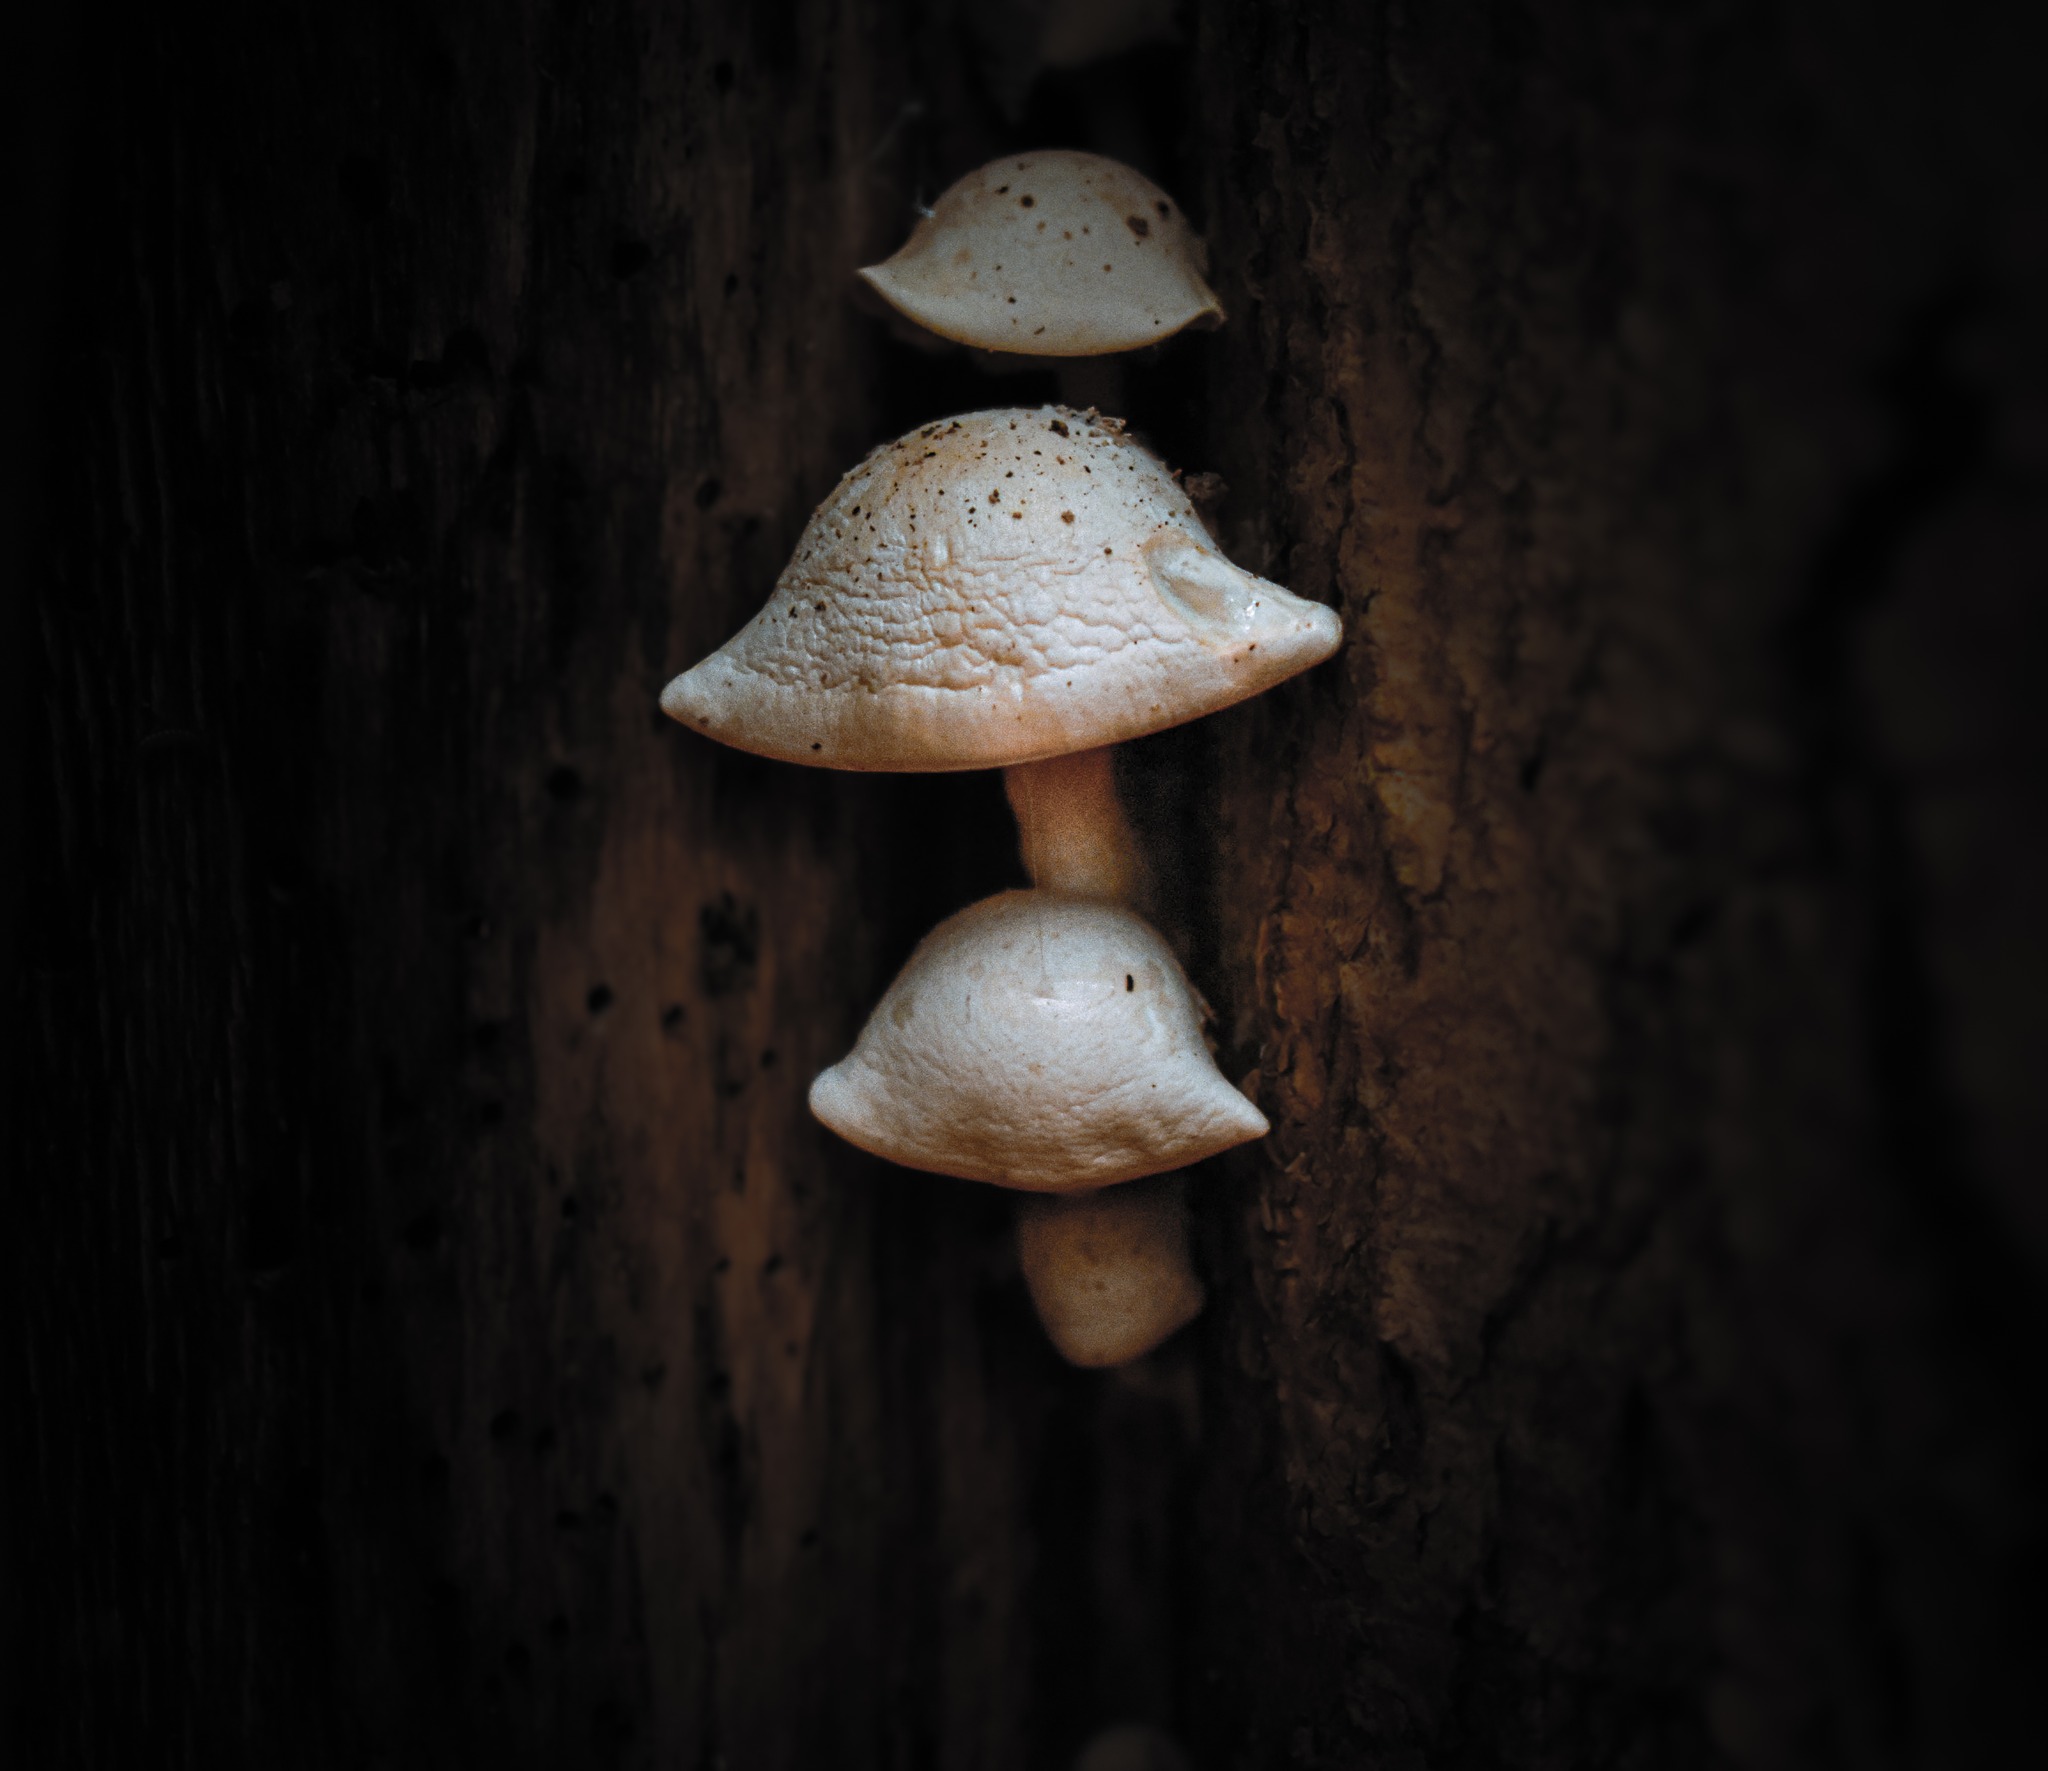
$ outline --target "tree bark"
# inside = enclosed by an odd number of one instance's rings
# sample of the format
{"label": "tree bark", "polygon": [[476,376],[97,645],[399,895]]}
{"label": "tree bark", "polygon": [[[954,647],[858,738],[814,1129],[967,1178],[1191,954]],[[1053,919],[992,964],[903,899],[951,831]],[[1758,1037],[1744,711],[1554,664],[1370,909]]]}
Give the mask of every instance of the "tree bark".
{"label": "tree bark", "polygon": [[[1204,1765],[1946,1764],[1981,1759],[2026,1661],[2041,1448],[2021,1401],[2048,1252],[2033,1098],[2042,842],[2018,823],[2042,742],[2026,719],[2024,561],[2039,554],[2041,376],[2023,341],[2039,270],[2020,244],[2025,94],[1996,33],[1681,7],[1190,6],[1180,41],[1021,89],[971,10],[917,0],[444,4],[230,8],[75,38],[55,336],[26,584],[21,977],[4,1461],[6,1733],[28,1765],[1056,1767],[1108,1722],[1169,1724]],[[998,779],[830,776],[719,750],[661,719],[655,694],[756,609],[814,504],[866,449],[932,416],[1066,393],[1116,402],[1179,465],[1224,474],[1220,532],[1237,559],[1345,612],[1339,659],[1253,706],[1119,752],[1158,908],[1276,1132],[1191,1188],[1209,1314],[1129,1372],[1073,1372],[1043,1342],[993,1190],[893,1171],[830,1140],[803,1102],[917,939],[951,909],[1023,878]],[[939,187],[999,151],[1051,143],[1122,154],[1205,210],[1227,328],[1128,364],[1004,374],[898,342],[848,292]]]}
{"label": "tree bark", "polygon": [[945,912],[1016,873],[998,782],[869,780],[777,768],[688,738],[655,711],[660,684],[752,613],[814,503],[924,387],[883,384],[883,336],[847,302],[850,268],[886,253],[910,214],[914,13],[821,4],[705,9],[631,5],[233,12],[94,47],[80,86],[110,96],[84,132],[55,529],[40,582],[41,825],[27,1009],[40,1046],[18,1294],[30,1405],[20,1717],[51,1763],[809,1765],[824,1762],[1023,1765],[1071,1669],[1037,1595],[1093,1581],[1085,1543],[1037,1545],[1091,1510],[1096,1399],[1043,1347],[1014,1267],[1005,1207],[982,1190],[893,1176],[830,1140],[803,1103],[913,941]]}
{"label": "tree bark", "polygon": [[[2040,950],[1999,883],[2008,866],[2042,880],[2041,846],[2001,828],[2042,745],[2013,713],[1981,714],[2000,650],[2031,638],[2015,491],[2035,473],[1989,439],[2042,391],[2005,378],[2028,271],[1984,235],[2019,164],[1985,159],[1949,107],[2004,97],[1967,25],[1937,54],[1881,16],[1847,43],[1825,19],[1693,9],[1352,9],[1227,7],[1204,37],[1200,110],[1216,131],[1211,238],[1234,328],[1219,339],[1210,414],[1240,559],[1345,611],[1349,644],[1331,669],[1219,725],[1224,985],[1275,1132],[1258,1173],[1217,1208],[1207,1542],[1200,1712],[1242,1765],[1967,1763],[2018,1727],[1987,1674],[2027,1638],[2040,1441],[2019,1400],[2040,1341],[2038,1180],[1969,1139],[2035,1122],[2028,1090],[2003,1085],[1968,1127],[1941,1011],[2017,1042],[2027,1016],[1984,969],[1936,1004],[1927,971],[1956,926],[1927,916],[1922,881],[1946,873],[1948,917],[1999,917],[2014,963]],[[1911,699],[1949,776],[1915,783],[1865,656],[1876,624],[1946,668]],[[1970,585],[1928,568],[1975,531]]]}

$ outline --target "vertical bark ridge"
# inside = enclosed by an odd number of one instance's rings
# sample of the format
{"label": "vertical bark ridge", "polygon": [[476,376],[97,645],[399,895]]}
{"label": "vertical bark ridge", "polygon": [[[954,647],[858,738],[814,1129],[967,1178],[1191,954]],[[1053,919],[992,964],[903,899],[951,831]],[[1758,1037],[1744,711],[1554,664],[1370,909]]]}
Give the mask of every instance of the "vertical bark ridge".
{"label": "vertical bark ridge", "polygon": [[[1973,1258],[1911,1229],[1918,1182],[1888,1159],[1882,1080],[1863,1064],[1877,901],[1896,856],[1840,855],[1802,780],[1806,687],[1785,647],[1833,510],[1855,511],[1870,458],[1861,388],[1961,243],[1928,187],[1885,182],[1899,114],[1873,70],[1912,51],[1897,33],[1858,42],[1860,84],[1816,73],[1833,51],[1790,19],[1555,9],[1214,8],[1199,42],[1218,293],[1241,323],[1218,341],[1211,414],[1241,559],[1346,613],[1347,649],[1311,679],[1219,724],[1230,991],[1276,1137],[1224,1228],[1211,1403],[1226,1425],[1203,1502],[1213,1519],[1258,1521],[1209,1571],[1201,1704],[1241,1764],[1800,1763],[1941,1754],[1980,1726],[1951,1634],[1993,1649],[2021,1515],[1929,1493],[1944,1458],[1989,1470],[2009,1496],[2027,1465],[1959,1305]],[[1930,1509],[1971,1552],[1937,1594],[1913,1540]]]}

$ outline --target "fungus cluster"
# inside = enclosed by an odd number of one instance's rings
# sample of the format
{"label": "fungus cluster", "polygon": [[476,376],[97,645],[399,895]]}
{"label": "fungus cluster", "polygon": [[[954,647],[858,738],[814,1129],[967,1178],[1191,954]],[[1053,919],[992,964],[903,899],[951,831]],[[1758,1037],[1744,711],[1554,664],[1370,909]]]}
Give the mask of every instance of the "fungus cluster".
{"label": "fungus cluster", "polygon": [[[1131,907],[1141,869],[1115,790],[1109,746],[1208,714],[1258,693],[1330,655],[1342,637],[1335,612],[1240,570],[1224,556],[1172,474],[1112,417],[1048,406],[978,412],[929,424],[877,450],[845,476],[813,516],[763,610],[722,648],[668,685],[661,706],[679,722],[728,744],[787,761],[851,770],[936,771],[1002,767],[1031,889],[1002,893],[951,916],[918,946],[845,1059],[816,1078],[809,1100],[818,1119],[854,1144],[907,1166],[1020,1190],[1019,1259],[1042,1320],[1060,1352],[1078,1365],[1116,1365],[1147,1352],[1200,1311],[1204,1293],[1190,1263],[1180,1168],[1265,1133],[1266,1119],[1218,1072],[1203,1035],[1206,1011],[1165,943]],[[954,340],[992,350],[1075,356],[1144,345],[1222,310],[1200,279],[1201,245],[1166,196],[1130,170],[1094,156],[1062,152],[1004,159],[961,180],[889,263],[861,273],[905,313]]]}

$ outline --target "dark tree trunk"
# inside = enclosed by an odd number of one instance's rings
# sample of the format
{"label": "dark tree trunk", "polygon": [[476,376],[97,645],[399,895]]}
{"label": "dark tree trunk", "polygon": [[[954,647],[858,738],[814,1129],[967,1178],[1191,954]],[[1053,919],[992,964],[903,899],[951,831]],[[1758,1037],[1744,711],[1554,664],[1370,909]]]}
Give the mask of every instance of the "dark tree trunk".
{"label": "dark tree trunk", "polygon": [[2042,461],[2013,438],[2044,389],[2016,381],[2038,268],[2012,253],[2025,142],[1965,113],[2019,114],[1967,23],[1938,49],[1888,23],[1704,8],[1405,9],[1373,20],[1314,6],[1241,9],[1205,36],[1200,109],[1213,122],[1221,294],[1249,320],[1223,343],[1210,412],[1240,555],[1347,614],[1340,665],[1226,725],[1219,778],[1229,870],[1215,901],[1242,1044],[1276,1128],[1259,1175],[1212,1215],[1220,1285],[1204,1515],[1252,1525],[1206,1573],[1203,1704],[1246,1764],[1785,1765],[1977,1762],[2019,1714],[1991,1674],[2026,1636],[2040,1565],[2032,1411],[2043,1238],[2036,1087],[2015,1058],[2044,970],[2025,901],[2045,882],[2042,839],[2008,830],[2043,757],[2019,688]]}
{"label": "dark tree trunk", "polygon": [[[54,343],[2,546],[28,589],[8,637],[24,794],[6,1367],[5,1725],[22,1765],[1062,1767],[1091,1728],[1133,1715],[1173,1726],[1201,1766],[1974,1765],[2028,1685],[2041,1554],[2034,1377],[2048,1227],[2037,1171],[2044,848],[2029,796],[2043,744],[2027,714],[2044,417],[2022,66],[1991,26],[1713,6],[1195,5],[1181,43],[1043,81],[1013,119],[978,38],[943,3],[446,4],[214,9],[206,21],[81,29],[38,89],[71,162],[22,247]],[[1212,1310],[1160,1355],[1117,1375],[1063,1368],[1030,1318],[1000,1196],[865,1160],[812,1124],[803,1094],[931,923],[1019,875],[992,778],[843,778],[752,761],[670,727],[653,696],[757,607],[812,505],[867,447],[933,414],[1064,393],[1119,406],[1179,464],[1223,473],[1222,537],[1241,560],[1345,611],[1339,660],[1254,706],[1135,747],[1128,761],[1162,910],[1276,1129],[1194,1188]],[[1132,157],[1203,210],[1230,326],[1134,364],[1000,376],[893,341],[847,292],[938,186],[1000,149],[1051,141]]]}

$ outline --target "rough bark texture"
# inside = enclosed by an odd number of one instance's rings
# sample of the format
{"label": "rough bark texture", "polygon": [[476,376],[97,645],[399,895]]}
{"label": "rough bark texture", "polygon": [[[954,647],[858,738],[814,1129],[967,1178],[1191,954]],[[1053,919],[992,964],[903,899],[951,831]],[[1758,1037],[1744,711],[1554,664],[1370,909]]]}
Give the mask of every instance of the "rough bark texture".
{"label": "rough bark texture", "polygon": [[[2048,1213],[2037,1185],[2041,839],[2017,828],[2042,741],[2027,725],[2022,613],[2045,461],[2016,61],[1990,30],[1712,6],[1192,6],[1181,46],[1022,89],[944,4],[440,4],[225,8],[132,32],[82,25],[45,94],[72,161],[22,250],[57,292],[46,411],[0,547],[32,539],[13,675],[27,819],[6,1296],[2,1739],[22,1765],[1058,1767],[1104,1722],[1170,1722],[1204,1765],[1931,1765],[1980,1761],[2027,1649],[2022,1601],[2041,1572],[2037,1447],[2019,1388],[2037,1344]],[[755,609],[812,505],[866,448],[931,415],[1053,394],[1112,400],[1184,465],[1224,473],[1223,535],[1241,560],[1344,608],[1352,643],[1306,682],[1122,757],[1163,928],[1189,958],[1277,1131],[1194,1186],[1211,1313],[1132,1373],[1067,1371],[1032,1323],[1001,1198],[864,1160],[812,1125],[802,1099],[922,931],[1019,874],[997,780],[833,778],[717,751],[659,719],[654,693]],[[1118,152],[1204,206],[1229,329],[1133,364],[1003,376],[908,348],[848,303],[848,272],[900,239],[912,202],[1003,147],[1050,144]]]}
{"label": "rough bark texture", "polygon": [[1201,57],[1221,295],[1245,323],[1221,342],[1211,410],[1241,558],[1345,610],[1351,641],[1335,667],[1226,727],[1220,794],[1233,870],[1217,894],[1240,1033],[1276,1127],[1264,1171],[1213,1231],[1223,1282],[1207,1517],[1254,1525],[1209,1573],[1204,1709],[1245,1766],[1974,1763],[2018,1714],[1993,1673],[2028,1635],[2039,1556],[2036,1443],[2023,1381],[2039,1343],[2038,1102],[2013,1062],[2041,952],[2012,875],[2042,882],[2041,843],[2011,830],[2041,756],[2010,659],[2029,639],[2042,392],[2020,332],[2039,272],[2012,231],[2025,161],[1994,37],[1963,21],[1935,47],[1884,18],[1703,7],[1239,8],[1215,20]]}
{"label": "rough bark texture", "polygon": [[[849,272],[899,237],[920,172],[899,124],[922,25],[913,12],[822,4],[703,9],[633,5],[254,8],[86,47],[64,366],[48,479],[62,513],[38,573],[35,948],[24,1007],[40,1053],[16,1248],[27,1405],[20,1682],[11,1699],[44,1764],[1026,1764],[1093,1718],[1095,1669],[1062,1640],[1116,1593],[1091,1556],[1099,1420],[1178,1431],[1170,1403],[1115,1399],[1063,1371],[1032,1325],[998,1198],[880,1171],[812,1123],[803,1096],[923,929],[1015,871],[997,782],[859,780],[778,768],[689,739],[654,710],[659,685],[752,613],[814,503],[867,447],[951,397],[847,301]],[[1163,1707],[1157,1627],[1135,1629],[1139,1709]]]}

